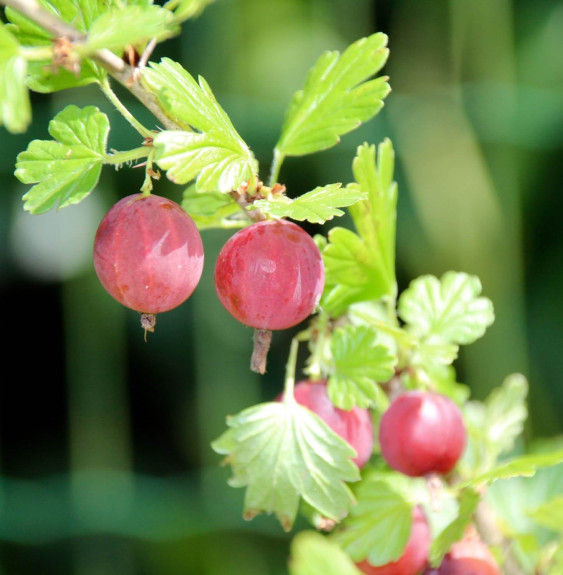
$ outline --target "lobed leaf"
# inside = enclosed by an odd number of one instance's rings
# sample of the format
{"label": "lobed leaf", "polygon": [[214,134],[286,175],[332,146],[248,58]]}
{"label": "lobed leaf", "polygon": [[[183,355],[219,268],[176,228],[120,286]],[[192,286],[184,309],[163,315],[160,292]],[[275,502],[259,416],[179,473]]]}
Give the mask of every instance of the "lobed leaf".
{"label": "lobed leaf", "polygon": [[515,439],[522,433],[528,414],[527,406],[528,382],[522,374],[514,374],[507,377],[501,386],[492,391],[485,403],[485,416],[488,442],[493,445],[495,453],[499,454],[508,451],[513,447]]}
{"label": "lobed leaf", "polygon": [[301,498],[324,516],[339,521],[347,514],[354,501],[354,497],[345,482],[359,480],[359,470],[351,460],[355,455],[355,451],[326,425],[317,415],[293,401],[262,403],[227,419],[229,429],[211,445],[216,452],[227,455],[226,462],[232,466],[233,476],[229,483],[236,487],[246,487],[244,516],[249,519],[260,513],[275,513],[285,530],[290,530],[295,520]]}
{"label": "lobed leaf", "polygon": [[458,356],[459,346],[455,344],[447,343],[437,336],[430,336],[419,343],[412,356],[411,363],[413,365],[423,367],[426,372],[431,375],[452,364]]}
{"label": "lobed leaf", "polygon": [[383,106],[383,100],[390,91],[386,76],[367,81],[382,68],[388,58],[387,35],[378,33],[357,41],[351,45],[341,54],[336,51],[325,52],[310,71],[304,89],[295,94],[288,111],[276,149],[277,154],[281,156],[307,154],[326,149],[337,144],[341,135],[346,134],[374,116]]}
{"label": "lobed leaf", "polygon": [[31,107],[28,90],[25,84],[25,79],[27,72],[27,61],[20,55],[20,46],[16,38],[10,31],[7,25],[1,24],[0,29],[0,126],[4,125],[10,133],[20,133],[25,132],[31,121]]}
{"label": "lobed leaf", "polygon": [[334,405],[342,409],[349,410],[356,406],[366,408],[375,405],[384,408],[386,404],[386,398],[378,383],[387,381],[393,376],[397,358],[387,346],[379,345],[377,331],[367,326],[348,326],[334,330],[331,341],[331,349],[334,365],[334,371],[328,382],[328,395]]}
{"label": "lobed leaf", "polygon": [[24,208],[34,214],[42,213],[51,209],[57,205],[59,209],[79,202],[91,192],[98,182],[104,159],[109,128],[108,117],[92,105],[81,109],[72,104],[56,115],[49,125],[49,133],[55,140],[33,140],[26,150],[18,155],[15,174],[22,183],[35,184],[24,196]]}
{"label": "lobed leaf", "polygon": [[222,132],[225,140],[237,145],[234,147],[246,146],[234,128],[228,116],[218,103],[205,80],[199,76],[199,84],[179,63],[167,58],[163,58],[160,63],[151,62],[149,67],[145,69],[142,80],[146,87],[155,94],[162,108],[169,116],[173,120],[186,129],[192,129],[201,132],[217,131]]}
{"label": "lobed leaf", "polygon": [[538,524],[546,528],[563,534],[563,495],[560,495],[552,499],[543,503],[528,513],[531,518]]}
{"label": "lobed leaf", "polygon": [[225,139],[224,134],[214,131],[203,133],[180,131],[162,131],[154,138],[155,160],[162,169],[167,170],[167,177],[176,184],[186,184],[195,179],[197,192],[215,192],[228,193],[254,177],[257,167],[254,159],[247,149],[240,147],[236,148],[230,145],[233,143]]}
{"label": "lobed leaf", "polygon": [[90,55],[103,48],[119,52],[129,45],[135,45],[147,42],[153,38],[160,40],[168,38],[178,33],[179,29],[175,24],[173,14],[164,8],[156,5],[144,6],[132,5],[113,7],[103,13],[95,19],[88,31],[87,41],[80,48],[80,52],[85,55]]}
{"label": "lobed leaf", "polygon": [[395,298],[396,293],[395,264],[395,241],[397,186],[393,181],[394,153],[390,140],[385,140],[379,147],[376,159],[376,148],[366,144],[359,146],[353,164],[353,170],[357,182],[348,185],[348,189],[353,189],[363,192],[367,198],[348,207],[358,234],[343,228],[334,228],[329,233],[329,243],[323,252],[323,259],[325,264],[327,288],[324,293],[321,304],[326,311],[336,317],[345,312],[347,307],[355,303],[377,300],[383,297]]}
{"label": "lobed leaf", "polygon": [[[106,71],[99,65],[93,61],[88,59],[81,61],[78,72],[68,70],[62,67],[55,67],[50,59],[43,60],[32,60],[28,62],[26,84],[31,90],[43,93],[48,93],[74,87],[79,87],[93,83],[97,83],[107,75]],[[106,4],[101,0],[50,0],[38,0],[39,4],[47,11],[71,24],[80,32],[85,33],[96,18],[102,14],[106,8]],[[21,44],[28,46],[51,46],[53,42],[53,35],[14,9],[6,8],[5,14],[10,22],[10,29]]]}
{"label": "lobed leaf", "polygon": [[173,10],[176,21],[182,21],[199,16],[206,6],[215,0],[168,0],[164,5],[165,9]]}
{"label": "lobed leaf", "polygon": [[356,185],[368,195],[367,200],[356,204],[349,209],[356,228],[360,236],[369,248],[373,261],[373,265],[378,268],[379,274],[384,281],[385,293],[392,294],[396,291],[395,280],[395,257],[397,193],[397,184],[393,181],[394,167],[394,151],[390,140],[386,139],[377,147],[377,155],[375,146],[366,144],[359,146],[353,162],[353,171]]}
{"label": "lobed leaf", "polygon": [[367,559],[373,566],[379,566],[396,560],[402,555],[409,539],[412,523],[412,507],[407,495],[401,487],[405,482],[405,478],[396,473],[372,473],[364,477],[356,490],[357,503],[351,510],[345,524],[334,532],[334,538],[350,556],[355,563]]}
{"label": "lobed leaf", "polygon": [[342,216],[344,212],[337,208],[349,206],[365,197],[362,191],[348,188],[342,188],[340,182],[316,188],[294,199],[290,199],[283,195],[276,196],[272,199],[265,199],[254,201],[253,208],[259,209],[265,213],[277,218],[287,217],[296,220],[322,224],[336,216]]}
{"label": "lobed leaf", "polygon": [[289,570],[290,575],[361,575],[358,569],[350,558],[335,542],[315,531],[309,530],[299,532],[293,539],[291,543]]}
{"label": "lobed leaf", "polygon": [[490,470],[475,477],[470,480],[460,483],[458,487],[478,486],[484,484],[490,484],[500,479],[507,479],[520,476],[529,477],[533,476],[538,469],[563,464],[563,451],[542,454],[524,455],[505,462]]}
{"label": "lobed leaf", "polygon": [[475,276],[450,271],[444,274],[440,280],[430,275],[422,276],[413,281],[400,297],[398,304],[398,313],[416,335],[422,338],[430,336],[440,337],[444,342],[456,344],[470,344],[483,335],[487,327],[493,323],[494,315],[492,303],[488,298],[478,297],[481,292],[481,281]]}
{"label": "lobed leaf", "polygon": [[228,116],[218,103],[205,80],[200,77],[198,82],[179,64],[165,57],[160,64],[152,63],[143,76],[144,83],[156,96],[162,109],[175,122],[186,130],[161,132],[154,140],[157,161],[172,181],[181,184],[187,183],[196,178],[197,191],[218,191],[226,193],[238,188],[242,183],[255,180],[258,169],[257,163],[251,151],[234,128]]}

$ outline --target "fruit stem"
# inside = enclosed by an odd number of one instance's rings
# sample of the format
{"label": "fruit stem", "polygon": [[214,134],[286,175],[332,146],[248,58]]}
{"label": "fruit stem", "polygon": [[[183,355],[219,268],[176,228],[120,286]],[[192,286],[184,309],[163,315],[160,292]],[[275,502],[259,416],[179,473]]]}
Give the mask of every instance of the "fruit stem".
{"label": "fruit stem", "polygon": [[274,151],[273,159],[270,173],[269,184],[270,187],[276,183],[278,179],[281,166],[286,156],[276,148]]}
{"label": "fruit stem", "polygon": [[31,47],[27,47],[23,46],[19,47],[19,54],[29,61],[51,60],[53,57],[53,48],[52,44],[47,46]]}
{"label": "fruit stem", "polygon": [[134,148],[134,149],[121,152],[115,152],[111,154],[107,154],[104,159],[104,164],[111,164],[117,166],[125,163],[130,162],[144,158],[148,156],[150,152],[146,146],[142,146],[144,147]]}
{"label": "fruit stem", "polygon": [[250,366],[251,370],[260,374],[264,374],[266,370],[267,355],[270,347],[272,337],[272,333],[270,330],[260,329],[254,329],[254,346]]}
{"label": "fruit stem", "polygon": [[327,327],[330,319],[328,314],[321,310],[318,314],[316,324],[314,327],[314,333],[316,333],[316,338],[314,338],[314,347],[308,363],[307,373],[312,381],[317,381],[323,379],[322,368],[322,359],[324,351],[327,333]]}
{"label": "fruit stem", "polygon": [[284,397],[283,401],[285,405],[295,403],[294,390],[297,359],[299,342],[298,335],[291,340],[290,349],[286,366],[284,389]]}
{"label": "fruit stem", "polygon": [[145,138],[154,138],[154,133],[140,123],[131,113],[119,99],[111,87],[108,79],[106,76],[100,83],[100,87],[105,96],[110,100],[122,115],[139,134]]}

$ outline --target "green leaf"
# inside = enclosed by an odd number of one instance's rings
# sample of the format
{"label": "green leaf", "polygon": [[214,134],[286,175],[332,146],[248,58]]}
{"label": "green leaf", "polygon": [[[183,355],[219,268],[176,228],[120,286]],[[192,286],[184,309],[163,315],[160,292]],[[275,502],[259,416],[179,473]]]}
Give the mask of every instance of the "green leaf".
{"label": "green leaf", "polygon": [[306,220],[312,223],[317,223],[321,224],[331,219],[335,216],[341,216],[345,213],[337,208],[349,206],[366,197],[362,191],[348,188],[342,188],[340,182],[319,187],[292,200],[284,195],[279,194],[272,199],[263,199],[255,201],[252,207],[261,210],[265,213],[278,218],[286,217],[300,221]]}
{"label": "green leaf", "polygon": [[341,284],[332,287],[325,281],[325,289],[322,295],[320,305],[327,313],[333,317],[338,317],[346,312],[350,305],[359,302],[363,302],[371,300],[371,285],[352,286]]}
{"label": "green leaf", "polygon": [[0,125],[4,125],[10,133],[24,133],[31,121],[31,106],[28,91],[25,85],[25,79],[27,71],[27,61],[20,54],[20,47],[18,42],[6,25],[0,25]]}
{"label": "green leaf", "polygon": [[18,155],[15,175],[24,184],[35,184],[24,196],[24,208],[34,214],[42,213],[51,209],[58,204],[59,209],[79,202],[90,193],[97,184],[104,159],[109,128],[108,117],[92,105],[81,109],[72,104],[56,115],[49,125],[49,133],[55,140],[33,140],[26,150]]}
{"label": "green leaf", "polygon": [[334,538],[350,556],[354,562],[359,562],[367,558],[372,565],[379,566],[396,560],[402,555],[409,539],[412,523],[412,506],[401,485],[406,483],[406,479],[395,473],[385,474],[372,473],[365,476],[358,485],[356,491],[357,503],[350,511],[349,516],[340,528],[334,532]]}
{"label": "green leaf", "polygon": [[546,528],[563,534],[563,495],[560,495],[544,503],[528,513],[531,518],[538,524]]}
{"label": "green leaf", "polygon": [[384,394],[377,382],[387,382],[394,374],[394,368],[397,362],[397,357],[385,346],[378,344],[378,335],[375,329],[365,326],[346,326],[335,330],[332,335],[331,348],[334,364],[334,373],[330,376],[328,384],[328,394],[333,404],[342,409],[349,410],[356,406],[366,408],[375,404],[383,407],[385,402]]}
{"label": "green leaf", "polygon": [[390,91],[386,76],[367,81],[384,66],[388,56],[387,35],[378,33],[357,41],[348,47],[341,55],[336,51],[325,52],[319,59],[309,74],[304,89],[294,95],[283,126],[281,135],[276,147],[276,153],[282,156],[307,154],[326,149],[337,144],[341,135],[346,134],[374,116],[383,106],[383,100]]}
{"label": "green leaf", "polygon": [[350,558],[335,542],[315,531],[300,531],[293,539],[291,545],[289,568],[290,575],[360,575],[360,572]]}
{"label": "green leaf", "polygon": [[[37,92],[48,93],[74,87],[79,87],[98,82],[106,76],[107,72],[99,65],[91,60],[83,60],[80,64],[78,74],[62,67],[54,67],[50,59],[43,60],[29,60],[28,65],[26,83],[29,89]],[[105,2],[101,0],[54,0],[50,3],[46,0],[39,0],[40,5],[47,11],[73,25],[80,32],[86,32],[94,19],[100,15],[106,8]],[[7,8],[6,15],[11,23],[10,28],[18,40],[22,45],[39,47],[44,46],[52,46],[54,36],[15,10]]]}
{"label": "green leaf", "polygon": [[394,167],[394,151],[390,140],[386,139],[377,147],[377,155],[375,146],[366,144],[359,146],[353,162],[353,171],[357,186],[368,195],[368,200],[350,206],[350,213],[359,235],[368,247],[372,261],[372,265],[378,269],[383,292],[394,297],[396,291],[395,268],[395,246],[396,236],[397,184],[393,181]]}
{"label": "green leaf", "polygon": [[[38,0],[39,5],[48,12],[70,24],[81,33],[86,33],[93,21],[107,9],[107,2],[103,0]],[[6,8],[6,15],[9,21],[16,25],[18,32],[26,41],[20,40],[27,45],[43,44],[52,41],[54,35],[46,30],[36,23],[12,8]]]}
{"label": "green leaf", "polygon": [[148,89],[155,94],[161,106],[170,118],[186,129],[192,129],[202,132],[216,131],[225,132],[224,138],[234,144],[246,146],[234,128],[228,116],[216,100],[209,86],[202,77],[198,77],[199,83],[178,63],[168,58],[163,58],[160,63],[151,62],[149,67],[143,73],[143,82]]}
{"label": "green leaf", "polygon": [[485,416],[489,446],[493,445],[497,454],[509,451],[513,447],[515,439],[522,433],[528,414],[526,401],[528,390],[528,384],[526,378],[520,374],[513,374],[506,378],[501,387],[497,388],[491,392],[485,403]]}
{"label": "green leaf", "polygon": [[142,44],[154,38],[159,41],[177,34],[180,29],[173,23],[174,17],[170,11],[155,5],[144,7],[137,5],[113,7],[99,16],[92,24],[88,32],[87,42],[79,48],[81,54],[90,55],[103,48],[115,51],[122,51],[126,46]]}
{"label": "green leaf", "polygon": [[500,454],[509,451],[513,447],[515,439],[521,434],[527,417],[526,399],[528,387],[527,379],[520,374],[512,374],[506,378],[501,386],[492,391],[488,398],[484,402],[468,401],[464,406],[464,415],[468,431],[469,441],[461,463],[461,468],[466,469],[465,474],[483,473],[493,468]]}
{"label": "green leaf", "polygon": [[411,364],[417,366],[421,366],[430,374],[440,370],[441,367],[445,367],[451,365],[458,356],[459,346],[445,342],[440,337],[430,336],[419,343],[411,358]]}
{"label": "green leaf", "polygon": [[143,82],[156,96],[162,109],[174,122],[183,127],[186,131],[167,131],[159,133],[154,141],[157,161],[172,181],[182,184],[187,183],[196,178],[197,191],[218,191],[227,193],[238,188],[242,183],[255,180],[259,168],[251,151],[234,128],[227,114],[219,105],[205,80],[200,77],[198,84],[194,79],[181,65],[165,57],[160,64],[153,63],[143,74]]}
{"label": "green leaf", "polygon": [[252,179],[256,171],[255,161],[243,147],[234,148],[221,132],[200,133],[183,131],[162,131],[154,138],[155,158],[158,164],[162,169],[167,170],[167,177],[173,182],[179,184],[187,184],[196,178],[196,188],[198,192],[216,192],[227,193],[238,188],[242,183]]}
{"label": "green leaf", "polygon": [[390,140],[386,140],[379,146],[376,160],[376,147],[365,144],[359,147],[352,166],[357,183],[349,184],[348,188],[363,191],[367,199],[355,203],[349,207],[358,234],[342,228],[333,228],[329,233],[330,242],[323,252],[326,274],[326,287],[321,303],[323,309],[335,317],[345,312],[348,307],[355,303],[370,301],[387,296],[394,299],[396,294],[395,265],[395,241],[397,186],[393,181],[394,153]]}
{"label": "green leaf", "polygon": [[251,223],[233,199],[229,195],[218,192],[200,193],[196,191],[195,186],[190,186],[184,190],[181,206],[189,213],[199,229],[222,228],[236,228],[243,227]]}
{"label": "green leaf", "polygon": [[326,425],[317,415],[293,401],[262,403],[227,419],[230,429],[211,444],[216,452],[227,455],[226,462],[232,466],[233,476],[229,483],[235,487],[246,487],[244,516],[249,519],[260,513],[275,513],[285,530],[290,530],[297,515],[300,497],[326,517],[338,521],[345,517],[355,499],[345,482],[359,480],[359,470],[351,460],[355,455],[355,451]]}
{"label": "green leaf", "polygon": [[440,280],[430,275],[422,276],[413,281],[400,297],[398,305],[398,313],[418,337],[438,336],[445,342],[459,345],[471,343],[483,335],[487,327],[494,322],[493,306],[488,298],[478,297],[481,292],[481,283],[477,277],[451,271],[444,274]]}
{"label": "green leaf", "polygon": [[472,516],[476,509],[481,499],[479,494],[474,490],[470,488],[461,490],[460,497],[459,511],[456,518],[443,530],[433,540],[430,547],[429,556],[430,563],[434,567],[438,567],[444,556],[449,550],[454,543],[462,539],[466,528],[472,522]]}
{"label": "green leaf", "polygon": [[170,0],[164,4],[165,9],[173,10],[176,21],[182,21],[199,16],[206,6],[213,2],[215,0]]}
{"label": "green leaf", "polygon": [[476,487],[483,484],[490,484],[500,479],[507,479],[520,476],[529,477],[533,476],[538,469],[563,464],[563,451],[550,453],[527,455],[520,456],[501,464],[489,471],[467,481],[460,483],[459,487],[475,486]]}
{"label": "green leaf", "polygon": [[345,228],[335,227],[329,231],[328,238],[329,242],[323,253],[323,259],[325,266],[325,280],[328,285],[340,284],[355,287],[362,286],[366,288],[365,292],[368,299],[377,299],[386,293],[386,281],[377,265],[369,246],[355,233]]}

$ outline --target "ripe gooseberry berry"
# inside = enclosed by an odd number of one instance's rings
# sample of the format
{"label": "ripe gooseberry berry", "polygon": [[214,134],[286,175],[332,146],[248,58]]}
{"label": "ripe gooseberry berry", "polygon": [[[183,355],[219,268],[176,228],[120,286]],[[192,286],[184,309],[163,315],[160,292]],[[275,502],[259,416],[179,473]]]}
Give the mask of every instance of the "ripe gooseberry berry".
{"label": "ripe gooseberry berry", "polygon": [[174,201],[155,195],[145,195],[140,193],[124,197],[111,208],[101,221],[94,240],[94,267],[100,281],[109,294],[124,306],[142,313],[145,329],[151,331],[154,326],[154,314],[171,310],[185,301],[193,292],[201,276],[204,258],[201,236],[192,218]]}
{"label": "ripe gooseberry berry", "polygon": [[254,328],[268,330],[282,330],[294,326],[309,316],[314,310],[320,298],[324,285],[324,269],[320,252],[310,235],[299,226],[286,219],[260,221],[238,231],[223,246],[217,260],[215,270],[215,286],[220,301],[230,314],[243,324]]}
{"label": "ripe gooseberry berry", "polygon": [[432,473],[446,474],[453,469],[465,448],[467,440],[467,434],[462,414],[458,406],[446,396],[437,393],[416,390],[403,393],[394,400],[381,418],[379,432],[379,440],[382,456],[391,468],[410,476],[422,476]]}
{"label": "ripe gooseberry berry", "polygon": [[367,575],[417,575],[422,571],[427,563],[429,549],[431,536],[429,526],[423,511],[419,506],[415,506],[412,511],[412,524],[410,536],[404,552],[398,560],[379,566],[371,565],[367,559],[357,564],[358,569]]}
{"label": "ripe gooseberry berry", "polygon": [[494,557],[486,544],[481,540],[477,538],[465,538],[453,544],[449,551],[445,556],[438,570],[438,575],[500,575],[500,569]]}
{"label": "ripe gooseberry berry", "polygon": [[[349,411],[343,410],[334,406],[328,395],[326,381],[301,380],[295,385],[294,396],[297,402],[316,414],[337,434],[350,444],[355,450],[357,455],[353,460],[359,468],[363,467],[370,458],[373,448],[373,427],[371,414],[368,409],[356,407]],[[283,393],[276,399],[283,400]]]}
{"label": "ripe gooseberry berry", "polygon": [[216,262],[214,280],[219,300],[230,314],[243,324],[254,328],[254,350],[251,361],[251,369],[259,373],[265,373],[266,358],[271,338],[271,331],[287,329],[296,325],[308,317],[314,310],[321,297],[324,286],[324,268],[320,252],[310,235],[299,226],[285,219],[258,221],[234,234],[222,247]]}

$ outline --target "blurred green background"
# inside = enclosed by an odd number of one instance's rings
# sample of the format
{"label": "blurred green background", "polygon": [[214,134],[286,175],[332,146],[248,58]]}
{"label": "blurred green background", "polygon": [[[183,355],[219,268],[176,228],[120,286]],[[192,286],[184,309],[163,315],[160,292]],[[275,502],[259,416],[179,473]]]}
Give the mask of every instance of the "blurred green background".
{"label": "blurred green background", "polygon": [[[26,135],[12,136],[4,130],[0,142],[0,283],[3,337],[0,400],[0,573],[4,575],[174,575],[285,574],[289,538],[272,517],[241,520],[243,492],[226,486],[229,474],[208,444],[223,431],[226,415],[275,396],[280,390],[292,330],[275,334],[267,374],[261,378],[249,371],[252,330],[236,323],[218,304],[212,281],[214,259],[231,231],[204,231],[206,266],[196,293],[180,308],[159,317],[156,331],[145,344],[136,313],[125,310],[104,292],[94,274],[91,258],[93,235],[102,216],[117,198],[139,191],[143,176],[140,170],[105,168],[99,188],[81,205],[36,217],[23,212],[21,198],[26,189],[13,176],[15,157],[34,138],[47,138],[47,122],[68,103],[98,105],[112,120],[110,147],[121,150],[138,146],[137,136],[93,87],[34,98],[34,122]],[[406,0],[217,0],[199,18],[186,24],[182,35],[159,46],[153,58],[167,55],[181,62],[193,75],[202,74],[258,158],[265,179],[288,102],[322,51],[343,48],[358,38],[380,30],[388,34],[391,57],[385,68],[393,90],[382,113],[327,152],[285,161],[280,178],[293,196],[325,183],[351,180],[351,162],[358,144],[392,138],[396,150],[399,197],[397,265],[401,290],[419,274],[459,270],[478,275],[496,310],[497,321],[482,340],[462,351],[457,364],[460,380],[470,385],[474,398],[483,398],[510,373],[523,372],[531,383],[528,438],[550,438],[563,432],[563,376],[560,359],[563,351],[563,237],[561,233],[563,124],[563,3],[555,0],[469,0],[413,2]],[[147,112],[118,87],[122,99],[148,125],[154,125]],[[181,190],[162,180],[154,191],[180,201]],[[328,226],[308,230],[326,233]]]}

